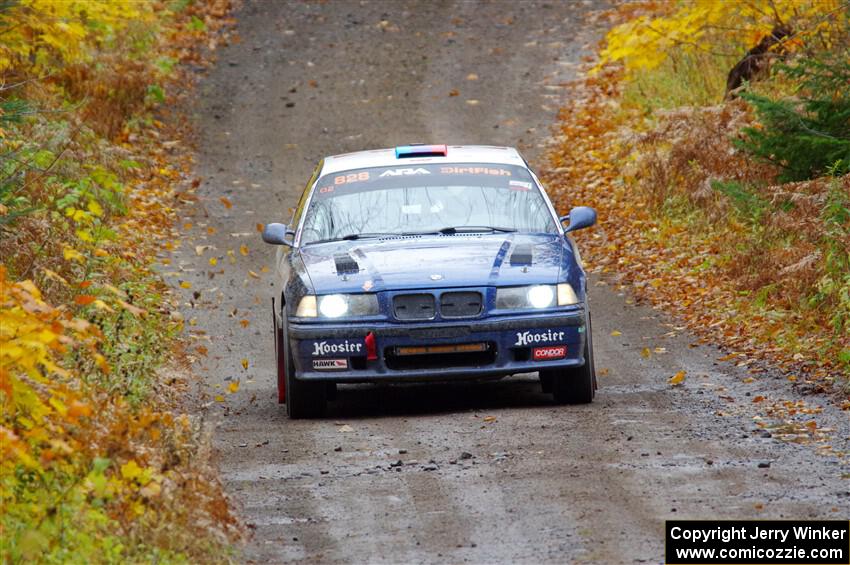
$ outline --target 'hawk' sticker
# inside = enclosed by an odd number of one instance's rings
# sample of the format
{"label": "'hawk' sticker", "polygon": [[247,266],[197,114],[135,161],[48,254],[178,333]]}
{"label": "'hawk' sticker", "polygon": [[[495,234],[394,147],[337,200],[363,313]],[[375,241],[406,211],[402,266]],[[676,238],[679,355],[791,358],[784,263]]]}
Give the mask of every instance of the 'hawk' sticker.
{"label": "'hawk' sticker", "polygon": [[313,359],[313,370],[343,370],[348,368],[348,359]]}

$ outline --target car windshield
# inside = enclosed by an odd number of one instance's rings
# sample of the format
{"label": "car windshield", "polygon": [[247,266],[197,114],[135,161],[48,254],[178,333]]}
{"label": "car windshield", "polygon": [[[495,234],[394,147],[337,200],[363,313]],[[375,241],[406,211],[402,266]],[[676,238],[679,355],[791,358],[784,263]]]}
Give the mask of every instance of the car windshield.
{"label": "car windshield", "polygon": [[392,234],[444,233],[507,231],[530,233],[557,233],[557,227],[544,197],[537,188],[528,170],[519,166],[496,164],[419,164],[415,165],[360,169],[329,174],[319,178],[306,216],[300,242],[305,244],[342,239],[354,239]]}

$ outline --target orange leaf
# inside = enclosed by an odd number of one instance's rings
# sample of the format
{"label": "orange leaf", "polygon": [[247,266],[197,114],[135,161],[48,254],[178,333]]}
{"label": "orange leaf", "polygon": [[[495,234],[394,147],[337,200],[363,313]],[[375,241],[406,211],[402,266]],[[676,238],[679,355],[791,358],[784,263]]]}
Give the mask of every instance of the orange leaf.
{"label": "orange leaf", "polygon": [[97,299],[93,296],[89,295],[80,295],[75,297],[75,303],[79,305],[88,305],[94,302]]}
{"label": "orange leaf", "polygon": [[92,408],[87,404],[77,400],[73,400],[68,408],[68,416],[72,418],[77,418],[81,416],[85,416],[86,417],[90,416],[92,412]]}
{"label": "orange leaf", "polygon": [[243,320],[240,320],[240,324],[243,328],[247,328],[248,327],[250,323],[249,320],[245,319],[241,319]]}
{"label": "orange leaf", "polygon": [[220,202],[224,205],[226,209],[231,209],[233,205],[229,199],[223,196],[220,198]]}
{"label": "orange leaf", "polygon": [[678,372],[673,376],[669,379],[668,383],[674,386],[680,385],[685,379],[686,371],[682,370]]}

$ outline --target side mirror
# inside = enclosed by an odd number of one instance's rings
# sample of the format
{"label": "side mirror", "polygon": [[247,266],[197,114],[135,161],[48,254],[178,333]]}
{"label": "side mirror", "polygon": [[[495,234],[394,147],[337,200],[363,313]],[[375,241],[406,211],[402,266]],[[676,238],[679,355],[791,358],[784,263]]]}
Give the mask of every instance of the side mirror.
{"label": "side mirror", "polygon": [[265,226],[262,233],[262,238],[265,243],[276,245],[283,245],[292,247],[293,243],[286,237],[295,233],[285,225],[280,223],[270,223]]}
{"label": "side mirror", "polygon": [[565,233],[567,233],[592,226],[596,223],[597,219],[596,211],[592,208],[584,206],[580,206],[572,209],[569,214],[560,218],[561,223],[568,220],[570,221],[565,230]]}

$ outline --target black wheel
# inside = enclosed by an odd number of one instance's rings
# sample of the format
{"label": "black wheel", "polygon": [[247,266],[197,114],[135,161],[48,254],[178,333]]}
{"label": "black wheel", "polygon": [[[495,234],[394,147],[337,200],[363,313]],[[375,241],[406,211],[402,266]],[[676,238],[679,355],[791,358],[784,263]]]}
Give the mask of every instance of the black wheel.
{"label": "black wheel", "polygon": [[319,381],[315,382],[300,380],[295,377],[295,368],[289,345],[288,332],[288,320],[284,314],[281,339],[282,347],[280,347],[283,363],[277,363],[285,368],[284,383],[286,408],[288,416],[293,419],[313,418],[320,417],[324,414],[327,401],[327,383]]}
{"label": "black wheel", "polygon": [[585,362],[583,366],[564,370],[552,371],[546,371],[547,377],[552,379],[552,391],[556,404],[582,404],[591,403],[595,395],[596,385],[595,367],[593,354],[590,319],[588,314],[587,332],[584,349]]}

